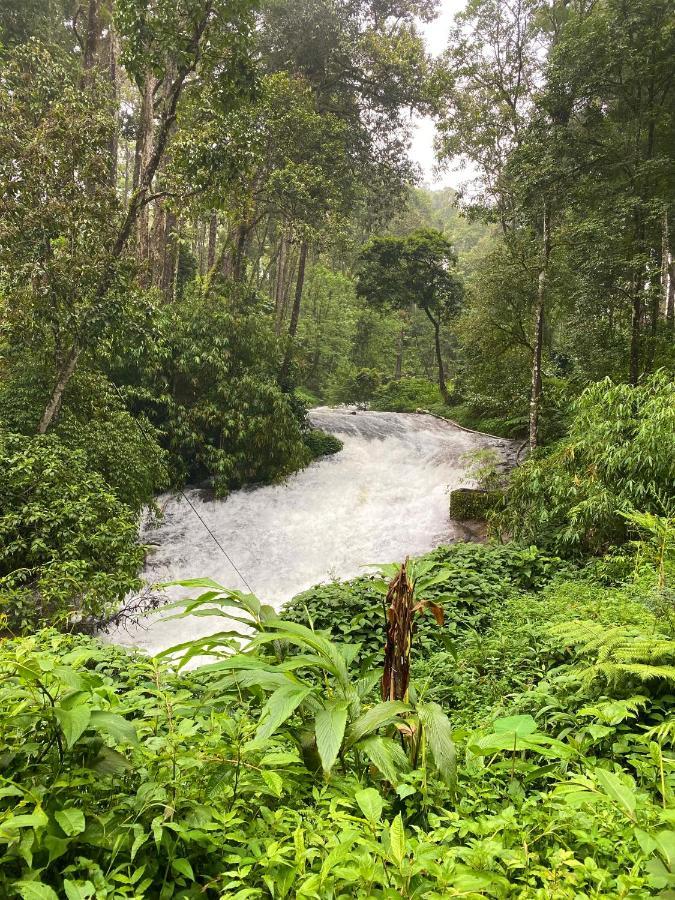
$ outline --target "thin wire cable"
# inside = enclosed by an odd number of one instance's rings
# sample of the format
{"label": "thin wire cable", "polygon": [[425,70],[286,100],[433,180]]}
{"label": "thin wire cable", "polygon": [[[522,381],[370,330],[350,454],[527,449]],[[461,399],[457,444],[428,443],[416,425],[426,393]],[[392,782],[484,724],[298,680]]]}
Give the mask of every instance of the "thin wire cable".
{"label": "thin wire cable", "polygon": [[[229,563],[232,568],[250,592],[254,593],[253,589],[246,578],[223,546],[218,538],[198,511],[183,489],[178,488],[178,492],[187,503],[189,507],[203,526]],[[164,462],[157,454],[153,443],[138,419],[134,415],[132,418],[142,436],[154,454],[157,461],[163,468],[167,475],[170,477],[170,472],[167,465]],[[126,402],[117,384],[110,378],[110,382],[126,410]]]}

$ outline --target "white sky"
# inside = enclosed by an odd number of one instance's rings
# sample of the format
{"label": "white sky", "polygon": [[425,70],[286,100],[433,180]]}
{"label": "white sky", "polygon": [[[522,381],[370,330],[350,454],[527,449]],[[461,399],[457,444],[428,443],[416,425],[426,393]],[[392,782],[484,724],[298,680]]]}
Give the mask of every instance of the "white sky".
{"label": "white sky", "polygon": [[[434,158],[433,143],[435,128],[431,119],[419,117],[415,124],[410,152],[412,159],[420,165],[425,183],[430,187],[439,188],[446,186],[457,187],[471,176],[467,171],[460,172],[458,166],[451,166],[449,170],[439,174],[434,173]],[[446,47],[449,28],[454,15],[464,7],[466,0],[441,0],[439,7],[439,16],[432,22],[421,26],[427,48],[431,55],[438,56]]]}

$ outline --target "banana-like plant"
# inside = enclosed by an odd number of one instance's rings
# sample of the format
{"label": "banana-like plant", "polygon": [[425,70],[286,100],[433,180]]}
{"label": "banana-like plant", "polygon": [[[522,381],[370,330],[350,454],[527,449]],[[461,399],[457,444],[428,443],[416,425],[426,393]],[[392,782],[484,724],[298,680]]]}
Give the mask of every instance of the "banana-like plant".
{"label": "banana-like plant", "polygon": [[[350,753],[359,761],[366,760],[394,785],[410,767],[410,760],[395,737],[400,729],[416,734],[415,757],[420,745],[428,749],[440,773],[450,786],[455,781],[455,752],[449,720],[438,704],[388,700],[368,706],[367,699],[382,675],[379,670],[355,671],[353,663],[358,646],[333,642],[329,637],[306,626],[281,619],[270,606],[262,605],[254,596],[226,588],[206,578],[178,583],[183,587],[204,587],[208,589],[198,597],[178,601],[170,606],[181,611],[171,616],[178,619],[190,615],[222,617],[246,628],[246,633],[229,629],[167,649],[159,656],[173,659],[178,668],[207,655],[215,660],[198,666],[198,672],[217,676],[210,686],[212,692],[239,699],[244,692],[263,697],[263,704],[252,746],[260,746],[295,716],[299,719],[297,728],[289,729],[309,769],[329,773],[339,759]],[[282,649],[291,644],[296,652],[284,655]]]}

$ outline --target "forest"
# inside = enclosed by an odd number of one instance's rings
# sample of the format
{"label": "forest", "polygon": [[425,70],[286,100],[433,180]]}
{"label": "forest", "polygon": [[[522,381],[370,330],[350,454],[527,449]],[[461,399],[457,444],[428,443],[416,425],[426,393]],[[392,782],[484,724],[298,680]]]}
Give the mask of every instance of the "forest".
{"label": "forest", "polygon": [[[555,900],[675,898],[675,7],[670,0],[63,0],[0,0],[0,897],[9,900],[464,898]],[[333,576],[279,604],[194,570],[168,600],[145,582],[147,520],[161,522],[168,496],[184,498],[204,528],[203,542],[228,559],[229,534],[214,534],[191,499],[196,489],[221,506],[341,463],[350,435],[317,428],[311,410],[327,407],[382,419],[498,438],[514,452],[508,467],[488,448],[460,457],[478,500],[476,536],[378,562],[356,578]],[[110,628],[158,612],[175,626],[173,646],[146,654],[111,639]],[[435,180],[431,187],[413,151],[418,120],[434,122]],[[452,8],[441,53],[432,53],[425,37]],[[210,620],[211,631],[185,639],[194,618]],[[407,515],[392,502],[384,529]]]}

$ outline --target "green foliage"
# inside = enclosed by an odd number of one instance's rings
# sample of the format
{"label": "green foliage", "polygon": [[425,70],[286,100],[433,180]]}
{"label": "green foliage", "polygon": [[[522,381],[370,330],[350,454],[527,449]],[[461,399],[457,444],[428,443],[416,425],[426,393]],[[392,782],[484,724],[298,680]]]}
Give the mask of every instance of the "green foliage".
{"label": "green foliage", "polygon": [[162,442],[168,453],[173,480],[178,483],[210,479],[218,493],[226,493],[229,488],[246,483],[278,479],[307,463],[310,455],[302,437],[302,422],[290,398],[279,389],[275,376],[278,349],[271,329],[252,296],[239,300],[233,290],[233,296],[205,297],[195,289],[186,303],[166,306],[157,317],[156,332],[136,366],[122,366],[112,374],[128,386],[124,389],[134,410],[146,416],[162,436]]}
{"label": "green foliage", "polygon": [[483,448],[466,453],[462,457],[462,462],[468,464],[466,470],[465,481],[474,481],[481,490],[488,491],[496,491],[505,486],[505,477],[501,458],[497,451],[491,448]]}
{"label": "green foliage", "polygon": [[323,456],[332,455],[339,452],[343,446],[342,441],[334,435],[323,431],[319,429],[309,429],[303,436],[303,440],[313,458],[319,458]]}
{"label": "green foliage", "polygon": [[[167,486],[167,458],[159,443],[159,434],[145,417],[136,418],[128,412],[113,385],[101,375],[82,369],[71,380],[53,431],[67,450],[80,451],[90,471],[99,473],[118,499],[135,510],[152,502],[156,493]],[[34,358],[27,358],[24,377],[17,376],[7,379],[0,387],[0,419],[7,430],[32,435],[41,413],[41,405],[44,398],[44,384],[36,383]]]}
{"label": "green foliage", "polygon": [[3,474],[0,491],[0,609],[6,627],[21,633],[52,622],[65,630],[79,627],[82,623],[105,615],[131,590],[139,586],[137,573],[145,554],[137,541],[138,520],[135,512],[117,498],[100,475],[89,469],[84,452],[65,447],[56,435],[32,438],[0,431],[0,457]]}
{"label": "green foliage", "polygon": [[[560,561],[534,548],[522,549],[511,546],[486,546],[470,543],[459,543],[443,547],[422,558],[425,564],[425,577],[430,583],[423,588],[421,597],[438,603],[445,611],[445,626],[439,627],[428,617],[419,618],[414,640],[415,647],[425,654],[441,649],[459,630],[483,627],[490,619],[494,606],[515,590],[534,590],[545,584],[560,567]],[[319,585],[299,595],[284,606],[284,617],[328,632],[337,640],[359,645],[361,659],[383,651],[385,636],[384,597],[387,583],[379,578],[365,576],[354,580]]]}
{"label": "green foliage", "polygon": [[[550,565],[545,557],[506,546],[459,550],[500,572],[511,593],[494,595],[489,624],[478,631],[459,630],[453,648],[427,657],[418,645],[414,703],[372,703],[368,696],[379,669],[367,675],[354,662],[353,646],[333,642],[320,632],[285,621],[252,597],[225,590],[207,580],[187,584],[207,593],[175,605],[179,616],[198,613],[243,619],[253,627],[253,640],[232,654],[226,632],[176,648],[184,663],[206,652],[214,660],[193,671],[51,631],[0,643],[0,839],[4,848],[0,889],[6,897],[82,897],[193,896],[206,891],[234,897],[500,897],[521,896],[575,900],[578,896],[659,897],[674,885],[673,826],[675,786],[671,703],[663,679],[639,679],[640,695],[633,693],[630,672],[611,682],[586,675],[617,629],[657,648],[669,635],[657,636],[637,586],[601,587],[592,577],[558,578],[541,589]],[[427,593],[439,573],[425,561],[412,566]],[[438,553],[452,565],[454,547]]]}
{"label": "green foliage", "polygon": [[416,412],[420,410],[436,411],[434,409],[443,403],[438,387],[426,379],[420,378],[405,377],[397,380],[392,380],[383,385],[374,393],[371,405],[374,409],[397,412]]}
{"label": "green foliage", "polygon": [[635,388],[606,380],[588,388],[575,405],[568,437],[541,454],[536,455],[513,473],[508,496],[508,506],[501,522],[502,526],[518,540],[533,540],[566,553],[599,552],[626,539],[628,532],[627,522],[622,512],[667,513],[672,500],[672,486],[675,481],[675,459],[671,451],[672,435],[675,430],[675,387],[666,372],[658,372]]}

